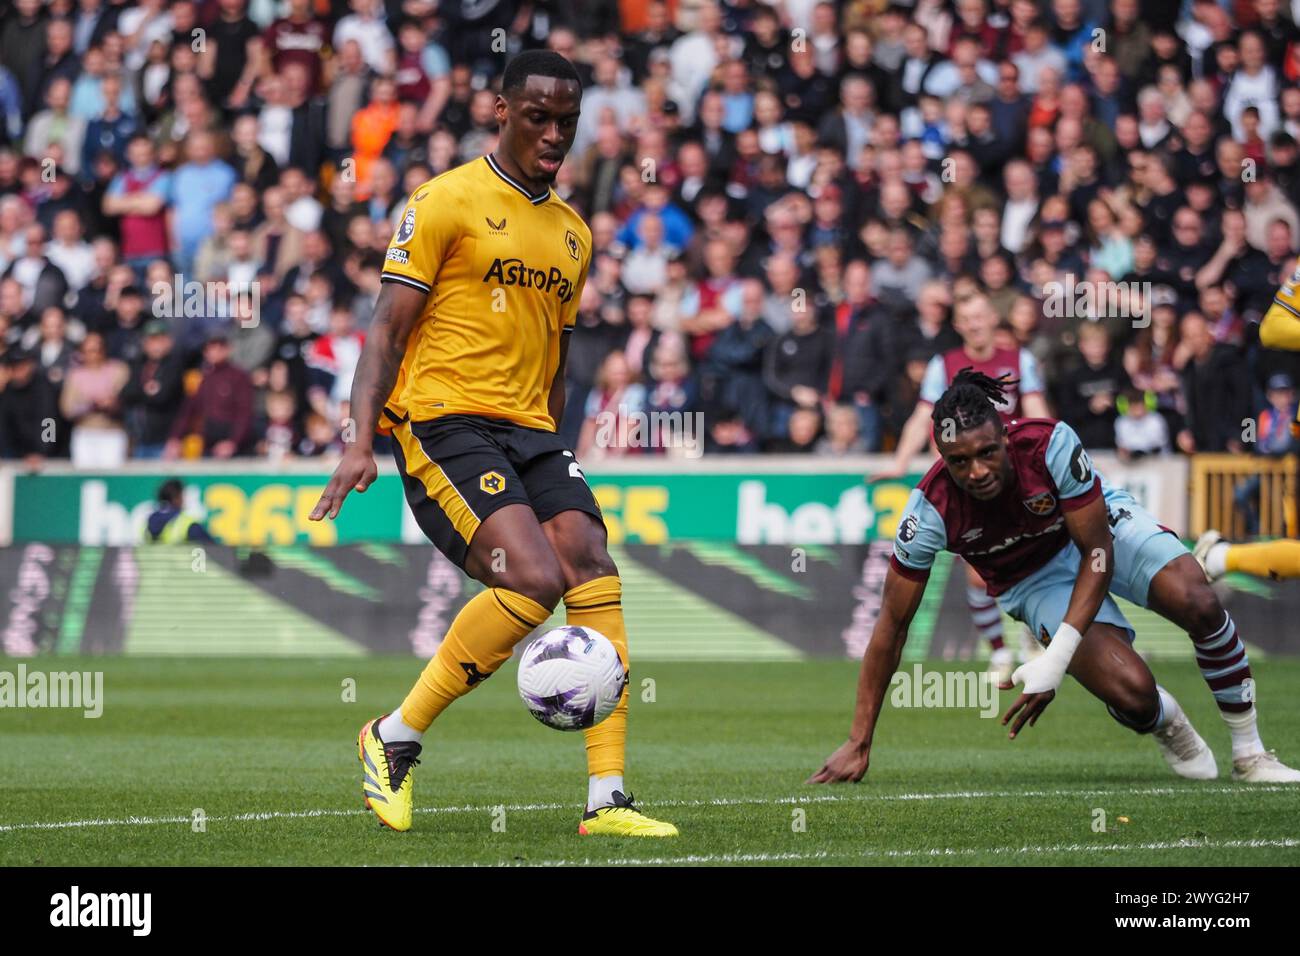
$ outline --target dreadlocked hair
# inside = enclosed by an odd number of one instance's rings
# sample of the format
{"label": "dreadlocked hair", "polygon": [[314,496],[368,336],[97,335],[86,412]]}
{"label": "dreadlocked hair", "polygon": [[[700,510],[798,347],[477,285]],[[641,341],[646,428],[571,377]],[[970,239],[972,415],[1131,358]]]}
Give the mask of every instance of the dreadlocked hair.
{"label": "dreadlocked hair", "polygon": [[932,413],[932,420],[937,430],[943,427],[944,422],[950,420],[954,423],[952,427],[959,432],[976,428],[990,420],[999,420],[998,405],[1005,397],[1005,388],[1019,383],[1008,374],[995,379],[969,366],[959,371],[934,407]]}

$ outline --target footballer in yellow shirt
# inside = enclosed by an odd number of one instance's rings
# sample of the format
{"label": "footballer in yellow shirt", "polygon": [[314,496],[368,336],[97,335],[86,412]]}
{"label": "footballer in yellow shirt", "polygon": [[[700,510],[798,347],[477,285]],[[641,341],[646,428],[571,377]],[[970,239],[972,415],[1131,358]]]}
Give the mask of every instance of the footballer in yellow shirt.
{"label": "footballer in yellow shirt", "polygon": [[[1198,539],[1193,550],[1194,556],[1211,582],[1232,571],[1274,580],[1300,577],[1300,542],[1290,538],[1239,543],[1227,540],[1217,529],[1207,529]],[[1259,333],[1260,344],[1266,348],[1300,351],[1300,259],[1297,259],[1289,276],[1278,289],[1260,324]],[[1300,439],[1300,410],[1291,426],[1292,435]]]}
{"label": "footballer in yellow shirt", "polygon": [[[386,254],[381,290],[351,391],[354,435],[310,518],[336,517],[349,491],[363,492],[374,480],[373,432],[390,431],[406,497],[419,526],[442,553],[486,587],[457,614],[441,644],[400,707],[363,725],[358,740],[364,801],[383,824],[399,831],[411,827],[413,775],[424,733],[447,706],[487,679],[563,599],[568,625],[589,626],[609,638],[628,667],[619,574],[607,550],[603,518],[577,461],[555,431],[563,413],[566,351],[592,255],[591,230],[550,188],[573,141],[583,91],[573,64],[552,51],[528,51],[508,62],[494,109],[501,130],[496,150],[418,186],[408,201]],[[577,829],[582,835],[676,836],[676,827],[640,813],[623,784],[627,713],[626,687],[615,712],[585,733],[588,767],[587,801]]]}
{"label": "footballer in yellow shirt", "polygon": [[[1300,351],[1300,258],[1298,258],[1288,279],[1282,284],[1262,319],[1259,331],[1260,344],[1266,348]],[[1292,427],[1293,434],[1300,439],[1300,413]]]}

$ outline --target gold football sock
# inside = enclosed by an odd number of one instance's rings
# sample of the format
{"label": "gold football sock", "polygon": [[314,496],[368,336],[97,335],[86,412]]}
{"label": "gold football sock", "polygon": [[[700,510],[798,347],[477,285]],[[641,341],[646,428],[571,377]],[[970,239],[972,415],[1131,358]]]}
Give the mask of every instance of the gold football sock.
{"label": "gold football sock", "polygon": [[[617,576],[604,576],[584,583],[564,593],[567,625],[590,627],[607,637],[615,647],[626,670],[628,666],[628,645],[621,602],[621,582]],[[585,738],[589,775],[599,777],[622,774],[624,770],[628,704],[628,691],[626,687],[616,709],[601,723],[585,731]]]}
{"label": "gold football sock", "polygon": [[466,694],[490,675],[510,657],[515,644],[548,618],[550,611],[528,597],[502,588],[489,588],[477,595],[464,606],[453,621],[442,643],[401,706],[402,721],[416,731],[424,732],[438,715],[457,698]]}
{"label": "gold football sock", "polygon": [[1262,578],[1300,578],[1300,540],[1288,539],[1279,539],[1272,541],[1229,545],[1225,557],[1225,569],[1230,572],[1239,572]]}

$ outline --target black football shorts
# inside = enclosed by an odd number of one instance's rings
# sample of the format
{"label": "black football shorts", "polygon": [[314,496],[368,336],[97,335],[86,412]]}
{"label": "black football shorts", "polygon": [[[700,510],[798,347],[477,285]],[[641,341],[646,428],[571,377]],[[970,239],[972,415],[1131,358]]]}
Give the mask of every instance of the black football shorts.
{"label": "black football shorts", "polygon": [[601,512],[573,454],[557,434],[498,419],[456,414],[425,421],[405,421],[393,427],[394,453],[408,502],[419,527],[437,548],[463,570],[471,541],[479,525],[501,506],[518,503],[530,506],[542,524],[566,509],[585,512],[603,521]]}

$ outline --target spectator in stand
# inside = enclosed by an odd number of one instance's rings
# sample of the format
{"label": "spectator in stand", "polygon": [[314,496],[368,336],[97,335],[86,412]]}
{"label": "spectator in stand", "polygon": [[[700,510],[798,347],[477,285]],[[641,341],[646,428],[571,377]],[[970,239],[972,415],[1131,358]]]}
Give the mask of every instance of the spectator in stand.
{"label": "spectator in stand", "polygon": [[144,326],[141,355],[132,363],[130,374],[121,394],[124,418],[133,448],[133,457],[140,459],[156,459],[162,456],[175,414],[185,398],[182,379],[183,365],[175,346],[170,326],[165,319],[152,319]]}
{"label": "spectator in stand", "polygon": [[68,282],[64,274],[50,259],[47,253],[45,228],[36,222],[24,229],[25,247],[24,252],[10,264],[5,276],[16,280],[22,291],[22,300],[32,316],[37,316],[48,306],[62,305],[68,292]]}
{"label": "spectator in stand", "polygon": [[[1255,432],[1251,449],[1254,455],[1271,458],[1281,458],[1300,450],[1300,442],[1291,433],[1290,424],[1297,418],[1296,391],[1292,379],[1284,373],[1271,375],[1266,384],[1266,397],[1268,404],[1255,418]],[[1260,475],[1253,475],[1237,486],[1234,492],[1234,505],[1244,517],[1247,533],[1253,535],[1259,534],[1259,507],[1258,500],[1261,483]]]}
{"label": "spectator in stand", "polygon": [[298,443],[296,450],[301,457],[334,457],[342,453],[343,443],[339,430],[328,417],[318,412],[311,412],[306,416],[305,435]]}
{"label": "spectator in stand", "polygon": [[654,296],[650,293],[630,293],[626,300],[625,314],[626,322],[626,336],[620,346],[632,374],[643,377],[648,373],[650,362],[661,335],[660,331],[653,326],[653,312]]}
{"label": "spectator in stand", "polygon": [[57,440],[58,392],[41,371],[37,355],[33,351],[11,346],[4,353],[0,381],[3,385],[0,395],[0,456],[9,459],[20,459],[27,468],[40,468],[47,458],[54,456]]}
{"label": "spectator in stand", "polygon": [[379,0],[350,0],[349,7],[352,12],[337,21],[333,36],[333,48],[338,49],[353,39],[359,44],[367,66],[377,73],[392,74],[397,64],[394,37],[385,23],[383,5]]}
{"label": "spectator in stand", "polygon": [[1117,398],[1131,386],[1119,355],[1111,348],[1110,334],[1101,322],[1083,322],[1077,331],[1077,354],[1068,365],[1053,391],[1054,405],[1059,415],[1070,423],[1088,448],[1105,449],[1114,447]]}
{"label": "spectator in stand", "polygon": [[203,351],[203,375],[197,390],[185,400],[172,426],[163,454],[165,460],[174,460],[182,456],[182,440],[194,438],[200,456],[228,459],[247,450],[252,445],[253,387],[248,374],[230,362],[231,351],[229,332],[216,332],[208,338]]}
{"label": "spectator in stand", "polygon": [[1171,447],[1168,427],[1165,419],[1157,412],[1156,397],[1153,393],[1130,387],[1117,400],[1119,415],[1115,423],[1115,445],[1117,454],[1121,461],[1128,462],[1149,456],[1167,454]]}
{"label": "spectator in stand", "polygon": [[102,152],[110,153],[118,164],[124,161],[126,144],[139,127],[135,116],[125,110],[122,78],[116,74],[108,74],[100,81],[100,93],[103,103],[102,108],[90,118],[86,126],[79,165],[83,176],[87,180],[92,176],[96,156]]}
{"label": "spectator in stand", "polygon": [[401,109],[397,97],[397,86],[391,79],[382,76],[376,78],[371,86],[369,103],[354,116],[352,123],[353,166],[345,174],[350,171],[355,177],[357,198],[364,201],[369,198],[371,187],[371,167],[381,156],[389,140],[398,127]]}
{"label": "spectator in stand", "polygon": [[297,402],[293,393],[286,391],[273,391],[266,395],[264,401],[266,421],[259,430],[261,435],[257,447],[258,456],[277,462],[293,455],[302,437],[298,432],[296,422],[298,415]]}
{"label": "spectator in stand", "polygon": [[667,258],[680,250],[665,243],[663,220],[656,214],[647,214],[639,219],[637,232],[638,244],[625,259],[623,265],[623,282],[630,293],[646,293],[662,286],[667,277]]}
{"label": "spectator in stand", "polygon": [[298,64],[306,69],[310,88],[314,93],[321,90],[323,78],[323,52],[329,44],[329,32],[325,23],[314,14],[313,0],[287,0],[286,16],[276,19],[265,31],[262,38],[262,54],[270,60],[262,72],[282,73],[288,64]]}
{"label": "spectator in stand", "polygon": [[1203,452],[1226,452],[1239,453],[1243,450],[1242,423],[1251,413],[1249,381],[1239,351],[1235,346],[1216,343],[1209,322],[1198,312],[1188,312],[1180,321],[1179,354],[1174,357],[1175,366],[1180,367],[1186,411],[1186,425],[1177,437],[1177,445],[1184,453]]}
{"label": "spectator in stand", "polygon": [[581,435],[578,443],[577,454],[580,459],[596,459],[644,453],[645,448],[636,446],[632,429],[637,428],[636,434],[646,436],[643,427],[636,422],[645,409],[646,390],[636,379],[621,351],[613,351],[607,355],[597,376],[594,387],[587,398]]}
{"label": "spectator in stand", "polygon": [[906,310],[906,303],[915,302],[923,285],[932,277],[932,269],[920,256],[916,255],[911,238],[906,230],[898,228],[891,231],[888,241],[886,258],[876,264],[872,271],[872,294],[888,307],[901,310]]}
{"label": "spectator in stand", "polygon": [[[129,285],[122,288],[117,294],[109,324],[103,329],[108,353],[111,357],[130,363],[140,355],[142,329],[147,318],[145,296],[139,286]],[[156,297],[151,296],[151,301],[172,303],[170,287],[164,296]]]}
{"label": "spectator in stand", "polygon": [[67,78],[59,77],[50,83],[44,95],[46,108],[30,118],[24,141],[24,153],[44,163],[51,160],[72,176],[77,175],[80,169],[87,122],[69,112],[71,84]]}
{"label": "spectator in stand", "polygon": [[79,350],[77,363],[69,370],[63,385],[60,401],[61,413],[71,426],[70,449],[73,466],[81,468],[112,469],[120,466],[127,458],[128,438],[122,423],[123,413],[121,395],[129,377],[127,365],[120,360],[109,357],[103,336],[93,332],[85,337]]}
{"label": "spectator in stand", "polygon": [[312,343],[311,351],[307,359],[308,364],[325,373],[329,380],[329,397],[335,408],[347,402],[351,391],[352,381],[366,336],[354,328],[352,312],[346,304],[334,307],[331,312],[328,332]]}
{"label": "spectator in stand", "polygon": [[[265,104],[260,115],[250,113],[239,116],[232,125],[231,136],[233,148],[232,163],[239,181],[253,187],[260,192],[279,182],[279,162],[259,141],[259,137],[264,136],[270,141],[277,144],[277,149],[283,157],[287,157],[287,134],[292,121],[286,110],[282,116]],[[273,117],[277,122],[273,128],[271,121]]]}
{"label": "spectator in stand", "polygon": [[798,455],[812,453],[817,446],[817,442],[822,429],[822,415],[819,406],[795,408],[790,415],[781,434],[769,442],[769,450],[776,454]]}
{"label": "spectator in stand", "polygon": [[79,320],[75,320],[71,331],[64,309],[52,305],[41,313],[39,324],[30,329],[20,340],[21,347],[32,351],[36,354],[40,370],[56,389],[61,388],[68,370],[72,364],[75,344],[70,337],[70,330],[78,343],[85,336],[85,328]]}
{"label": "spectator in stand", "polygon": [[776,335],[763,317],[765,296],[762,282],[749,278],[740,283],[737,310],[733,320],[720,330],[710,344],[700,369],[700,385],[703,400],[708,407],[726,409],[741,422],[749,435],[761,435],[766,428],[768,395],[763,382],[764,353]]}
{"label": "spectator in stand", "polygon": [[233,169],[217,156],[212,135],[206,132],[196,132],[187,139],[187,161],[176,170],[172,185],[174,212],[172,239],[173,257],[181,273],[188,273],[201,244],[212,232],[212,212],[217,205],[229,198],[237,177]]}
{"label": "spectator in stand", "polygon": [[850,406],[831,405],[826,414],[826,433],[815,445],[813,450],[816,455],[826,457],[836,457],[866,453],[869,447],[859,434],[859,420],[856,410]]}
{"label": "spectator in stand", "polygon": [[1246,239],[1254,249],[1263,250],[1267,248],[1267,231],[1274,222],[1281,220],[1290,227],[1292,235],[1300,235],[1300,214],[1273,181],[1267,166],[1258,166],[1253,180],[1245,182],[1245,202],[1241,205],[1246,221]]}
{"label": "spectator in stand", "polygon": [[71,292],[77,293],[89,282],[94,270],[94,254],[90,245],[82,239],[81,219],[73,210],[64,210],[56,215],[54,219],[52,240],[46,245],[46,257],[64,276]]}
{"label": "spectator in stand", "polygon": [[650,414],[671,415],[675,413],[679,416],[697,411],[699,400],[699,383],[691,368],[686,342],[680,334],[669,333],[661,336],[652,357],[649,378],[654,384],[646,396],[644,410]]}
{"label": "spectator in stand", "polygon": [[831,332],[820,325],[812,309],[787,306],[790,313],[788,331],[777,336],[767,347],[764,358],[764,381],[769,391],[775,398],[768,426],[768,435],[778,440],[788,437],[790,417],[796,408],[818,409],[824,399],[833,358],[834,338]]}

